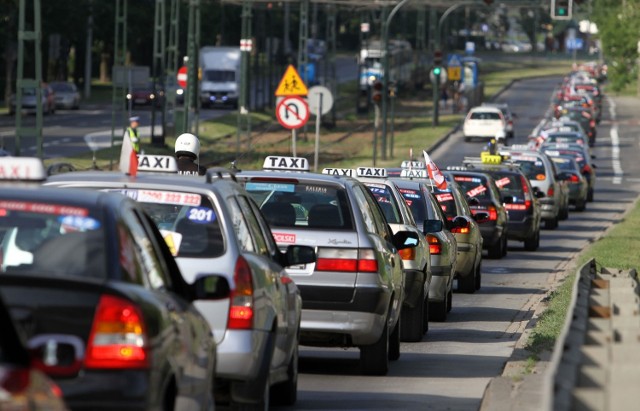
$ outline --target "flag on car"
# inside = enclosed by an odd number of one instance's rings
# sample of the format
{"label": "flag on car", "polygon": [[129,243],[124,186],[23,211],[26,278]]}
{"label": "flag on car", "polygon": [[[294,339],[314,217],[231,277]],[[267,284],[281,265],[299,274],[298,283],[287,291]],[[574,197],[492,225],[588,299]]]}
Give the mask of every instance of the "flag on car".
{"label": "flag on car", "polygon": [[441,172],[437,166],[430,158],[427,152],[423,149],[423,154],[428,172],[429,177],[436,183],[436,188],[443,190],[447,188],[447,183],[444,176]]}
{"label": "flag on car", "polygon": [[121,172],[134,176],[137,174],[138,162],[137,154],[132,145],[130,139],[125,136],[122,142],[120,157],[119,168]]}

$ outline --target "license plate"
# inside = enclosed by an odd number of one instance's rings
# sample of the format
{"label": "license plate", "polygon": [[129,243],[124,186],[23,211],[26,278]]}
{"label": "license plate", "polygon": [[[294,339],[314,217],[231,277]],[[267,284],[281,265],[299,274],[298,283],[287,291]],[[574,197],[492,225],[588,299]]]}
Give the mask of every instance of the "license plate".
{"label": "license plate", "polygon": [[136,99],[134,100],[136,104],[142,104],[146,103],[146,100],[144,99]]}

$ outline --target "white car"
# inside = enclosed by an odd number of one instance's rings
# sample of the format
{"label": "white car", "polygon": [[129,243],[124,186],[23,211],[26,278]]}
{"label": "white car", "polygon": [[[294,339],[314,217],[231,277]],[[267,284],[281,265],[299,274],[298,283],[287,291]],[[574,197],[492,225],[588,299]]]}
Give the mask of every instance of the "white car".
{"label": "white car", "polygon": [[473,138],[486,138],[488,139],[495,138],[500,135],[505,136],[507,135],[506,131],[507,123],[502,111],[498,107],[484,106],[478,106],[471,109],[464,120],[463,131],[464,140],[469,141]]}

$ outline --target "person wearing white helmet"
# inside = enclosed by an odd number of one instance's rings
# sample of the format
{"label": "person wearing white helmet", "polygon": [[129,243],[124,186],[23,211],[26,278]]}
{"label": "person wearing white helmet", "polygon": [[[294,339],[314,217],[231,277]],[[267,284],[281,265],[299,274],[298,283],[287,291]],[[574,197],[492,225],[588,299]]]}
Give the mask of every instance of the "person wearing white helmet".
{"label": "person wearing white helmet", "polygon": [[199,165],[199,161],[200,143],[198,138],[194,135],[190,133],[183,133],[176,139],[175,146],[175,154],[177,159],[179,174],[196,175],[206,175],[206,168]]}

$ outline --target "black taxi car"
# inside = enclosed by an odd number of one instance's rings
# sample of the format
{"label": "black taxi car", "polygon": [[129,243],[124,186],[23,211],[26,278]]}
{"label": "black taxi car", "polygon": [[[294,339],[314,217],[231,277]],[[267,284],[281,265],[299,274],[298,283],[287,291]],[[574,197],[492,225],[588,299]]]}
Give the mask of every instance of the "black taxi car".
{"label": "black taxi car", "polygon": [[[46,361],[48,376],[53,378],[70,408],[92,410],[115,409],[139,410],[160,409],[210,409],[213,405],[213,388],[216,351],[208,324],[191,303],[196,300],[217,298],[228,293],[228,284],[219,276],[203,273],[192,286],[185,283],[167,245],[151,219],[136,202],[120,194],[78,190],[71,196],[67,190],[38,187],[16,187],[7,183],[0,194],[0,293],[17,325],[23,330],[30,349],[41,352]],[[7,158],[0,161],[3,176],[18,180],[46,178],[43,167],[23,158]]]}

